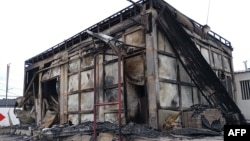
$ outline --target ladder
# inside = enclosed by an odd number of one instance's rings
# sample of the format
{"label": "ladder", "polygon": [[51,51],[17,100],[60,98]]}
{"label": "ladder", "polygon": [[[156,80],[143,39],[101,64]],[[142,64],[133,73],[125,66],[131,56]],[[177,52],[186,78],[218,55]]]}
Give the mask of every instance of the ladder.
{"label": "ladder", "polygon": [[118,105],[118,117],[119,135],[119,141],[122,141],[121,134],[121,117],[122,111],[121,113],[122,101],[121,80],[121,69],[122,55],[119,48],[116,45],[116,43],[113,39],[112,41],[112,37],[98,33],[94,33],[90,31],[87,31],[87,33],[105,42],[106,43],[115,51],[118,58],[117,65],[118,63],[118,100],[116,101],[111,102],[107,102],[99,103],[97,97],[97,85],[96,87],[97,80],[96,75],[97,77],[96,70],[96,56],[100,53],[95,54],[94,59],[94,66],[95,64],[94,71],[94,108],[93,110],[94,114],[93,129],[93,133],[94,141],[97,141],[97,107],[101,106],[112,105]]}

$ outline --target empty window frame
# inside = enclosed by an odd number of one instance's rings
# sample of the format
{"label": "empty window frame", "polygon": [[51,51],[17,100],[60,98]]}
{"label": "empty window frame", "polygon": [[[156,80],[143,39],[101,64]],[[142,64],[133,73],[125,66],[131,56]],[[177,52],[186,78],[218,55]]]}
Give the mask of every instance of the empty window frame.
{"label": "empty window frame", "polygon": [[242,80],[244,81],[240,81],[241,91],[242,96],[242,100],[249,100],[250,98],[250,80]]}

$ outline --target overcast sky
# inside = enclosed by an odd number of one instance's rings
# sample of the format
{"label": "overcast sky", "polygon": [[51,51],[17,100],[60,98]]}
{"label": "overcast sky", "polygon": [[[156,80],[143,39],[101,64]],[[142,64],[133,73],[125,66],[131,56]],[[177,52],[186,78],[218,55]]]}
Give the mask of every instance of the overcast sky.
{"label": "overcast sky", "polygon": [[[126,0],[0,0],[0,47],[1,51],[0,58],[0,98],[5,97],[7,64],[10,63],[9,86],[9,97],[11,98],[22,95],[24,71],[24,61],[42,52],[89,27],[128,6],[132,4]],[[210,29],[230,41],[234,49],[233,54],[234,71],[244,70],[244,66],[243,61],[250,61],[250,55],[248,43],[248,33],[250,33],[248,15],[250,12],[249,4],[248,0],[210,0],[209,15],[208,10],[209,0],[164,0],[181,12],[201,24],[207,24],[212,28]]]}

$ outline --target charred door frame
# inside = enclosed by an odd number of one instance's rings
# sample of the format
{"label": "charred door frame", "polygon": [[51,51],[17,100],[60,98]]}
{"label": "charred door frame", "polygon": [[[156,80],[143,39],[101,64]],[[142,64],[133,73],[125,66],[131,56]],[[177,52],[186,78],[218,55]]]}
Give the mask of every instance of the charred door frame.
{"label": "charred door frame", "polygon": [[[44,88],[47,87],[51,88],[51,85],[50,85],[52,82],[55,87],[55,90],[51,91],[49,91],[49,93],[46,98],[48,100],[49,99],[51,100],[46,102],[48,102],[48,106],[49,106],[48,108],[50,108],[50,107],[49,104],[52,100],[53,101],[58,103],[57,106],[57,110],[56,108],[57,115],[56,119],[59,119],[55,122],[59,123],[60,122],[59,118],[60,120],[60,102],[59,104],[60,98],[60,77],[59,76],[53,77],[49,79],[41,81],[41,122],[44,118],[46,113],[47,112],[43,110],[49,110],[50,109],[45,109],[43,105],[44,101],[43,99],[45,98],[44,96],[46,91],[48,92],[49,89]],[[57,99],[55,99],[49,98],[49,97],[52,92],[54,94],[51,94],[57,96]],[[55,100],[57,101],[54,101]]]}
{"label": "charred door frame", "polygon": [[[139,124],[148,124],[149,121],[148,120],[149,111],[148,106],[149,106],[148,97],[147,89],[146,75],[146,64],[145,66],[146,61],[144,57],[143,61],[143,65],[144,73],[143,71],[144,77],[144,85],[140,86],[141,85],[130,84],[132,85],[136,87],[136,88],[140,87],[140,89],[143,89],[143,95],[138,95],[138,93],[136,92],[138,97],[139,103],[138,112],[135,118],[138,119],[136,118],[140,119],[144,117],[143,121],[135,120],[134,122],[138,123]],[[126,80],[126,76],[127,78],[124,68],[125,70],[126,59],[128,59],[136,56],[143,55],[145,56],[145,51],[140,51],[133,54],[129,55],[123,58],[123,71],[124,95],[124,104],[125,112],[124,112],[126,119],[126,123],[132,122],[128,120],[128,106],[127,97],[130,95],[127,92],[127,83],[130,83]],[[139,104],[143,101],[147,103],[141,104]],[[135,91],[137,91],[136,89]],[[142,112],[143,111],[145,112]]]}

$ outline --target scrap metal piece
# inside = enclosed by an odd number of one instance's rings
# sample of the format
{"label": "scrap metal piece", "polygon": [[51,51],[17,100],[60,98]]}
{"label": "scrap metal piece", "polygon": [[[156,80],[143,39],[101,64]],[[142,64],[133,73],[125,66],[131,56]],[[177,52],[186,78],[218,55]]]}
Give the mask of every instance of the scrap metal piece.
{"label": "scrap metal piece", "polygon": [[121,50],[121,46],[122,48],[124,44],[125,45],[123,42],[113,38],[114,37],[109,36],[105,34],[99,33],[95,33],[91,31],[87,30],[86,32],[90,35],[101,40],[102,41],[106,43],[114,50],[117,55],[126,55],[126,53]]}

